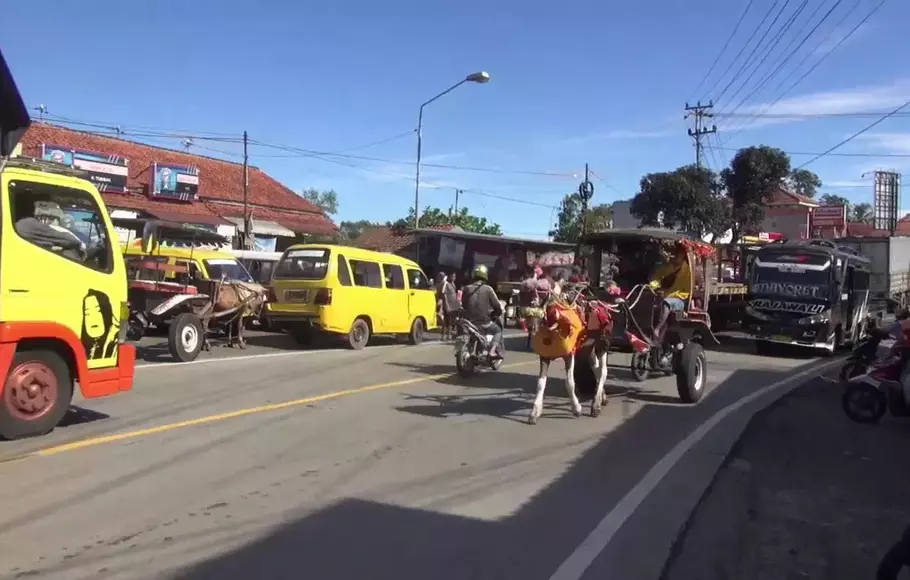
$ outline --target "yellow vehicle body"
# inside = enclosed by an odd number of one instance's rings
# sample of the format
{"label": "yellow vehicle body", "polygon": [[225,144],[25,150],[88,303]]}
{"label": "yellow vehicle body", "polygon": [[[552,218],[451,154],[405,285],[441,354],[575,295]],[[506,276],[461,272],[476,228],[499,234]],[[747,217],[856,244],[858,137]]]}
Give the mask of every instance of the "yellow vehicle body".
{"label": "yellow vehicle body", "polygon": [[352,333],[358,320],[365,322],[371,334],[412,334],[416,330],[437,328],[435,290],[417,263],[396,255],[344,246],[305,244],[288,248],[273,271],[271,283],[272,294],[266,307],[266,316],[271,324],[288,330],[297,337],[307,340],[314,331],[345,335]]}
{"label": "yellow vehicle body", "polygon": [[[252,279],[245,267],[227,250],[216,250],[200,248],[166,247],[157,246],[150,255],[142,249],[141,240],[135,240],[134,242],[120,246],[127,261],[127,266],[141,258],[146,259],[150,258],[160,260],[171,266],[186,266],[189,277],[193,278],[194,272],[198,271],[203,279],[219,279],[224,272],[228,279],[251,282]],[[174,270],[168,270],[162,273],[164,280],[174,279],[175,275]]]}

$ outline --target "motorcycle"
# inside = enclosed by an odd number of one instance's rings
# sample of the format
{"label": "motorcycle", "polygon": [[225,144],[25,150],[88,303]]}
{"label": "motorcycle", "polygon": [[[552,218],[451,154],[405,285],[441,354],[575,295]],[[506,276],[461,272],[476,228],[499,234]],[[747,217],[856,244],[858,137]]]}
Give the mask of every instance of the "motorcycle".
{"label": "motorcycle", "polygon": [[[476,373],[478,367],[487,367],[497,372],[503,364],[503,357],[490,357],[489,351],[493,336],[485,333],[474,324],[463,318],[458,321],[458,333],[455,339],[454,351],[457,371],[461,376],[468,377]],[[500,344],[500,351],[504,348]]]}
{"label": "motorcycle", "polygon": [[878,357],[879,346],[884,338],[882,334],[877,332],[867,335],[856,343],[850,355],[841,369],[840,374],[840,380],[845,381],[865,373]]}
{"label": "motorcycle", "polygon": [[860,423],[875,424],[888,412],[894,417],[910,417],[910,392],[905,392],[902,381],[906,365],[910,357],[910,348],[905,344],[883,359],[875,362],[862,374],[855,375],[844,382],[844,390],[842,396],[842,409],[851,420]]}

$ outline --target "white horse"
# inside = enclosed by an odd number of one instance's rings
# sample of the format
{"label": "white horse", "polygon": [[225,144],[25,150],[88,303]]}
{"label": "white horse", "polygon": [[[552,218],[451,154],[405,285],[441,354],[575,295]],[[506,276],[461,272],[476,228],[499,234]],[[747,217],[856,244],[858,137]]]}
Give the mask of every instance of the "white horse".
{"label": "white horse", "polygon": [[[584,322],[587,328],[587,338],[594,337],[594,343],[587,361],[591,365],[596,381],[596,387],[589,414],[595,418],[601,413],[602,407],[608,402],[604,388],[608,372],[609,336],[613,323],[603,324],[597,314],[609,313],[612,309],[603,302],[593,301],[585,304],[583,310],[585,314]],[[537,390],[533,406],[528,417],[529,424],[533,425],[537,423],[542,413],[550,363],[555,359],[539,357],[540,366],[537,382]],[[576,395],[574,374],[576,361],[575,351],[577,346],[572,353],[559,358],[563,360],[566,372],[566,386],[573,414],[577,417],[582,414],[582,407]],[[551,319],[551,313],[547,310],[542,323],[554,331],[560,321]],[[585,333],[579,338],[584,340]]]}

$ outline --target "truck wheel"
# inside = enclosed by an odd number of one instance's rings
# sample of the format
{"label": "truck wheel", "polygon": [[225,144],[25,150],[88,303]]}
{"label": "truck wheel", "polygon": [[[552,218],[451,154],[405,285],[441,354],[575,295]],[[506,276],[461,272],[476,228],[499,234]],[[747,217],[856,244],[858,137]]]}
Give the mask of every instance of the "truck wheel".
{"label": "truck wheel", "polygon": [[705,352],[701,345],[690,341],[679,354],[675,370],[678,394],[682,402],[690,404],[698,402],[702,396],[705,390],[707,366]]}
{"label": "truck wheel", "polygon": [[196,314],[187,312],[178,315],[170,324],[168,345],[170,353],[178,362],[189,362],[195,360],[202,348],[204,341],[203,330],[201,320]]}
{"label": "truck wheel", "polygon": [[67,364],[56,352],[45,350],[25,350],[16,353],[5,381],[0,399],[0,437],[9,440],[45,434],[53,430],[63,418],[69,408],[73,393],[73,381]]}
{"label": "truck wheel", "polygon": [[371,334],[369,326],[365,320],[361,318],[357,318],[354,322],[348,334],[348,344],[351,349],[356,350],[360,350],[364,348],[369,341]]}
{"label": "truck wheel", "polygon": [[416,346],[421,344],[424,339],[424,333],[425,327],[423,319],[418,316],[413,322],[408,337],[409,344]]}

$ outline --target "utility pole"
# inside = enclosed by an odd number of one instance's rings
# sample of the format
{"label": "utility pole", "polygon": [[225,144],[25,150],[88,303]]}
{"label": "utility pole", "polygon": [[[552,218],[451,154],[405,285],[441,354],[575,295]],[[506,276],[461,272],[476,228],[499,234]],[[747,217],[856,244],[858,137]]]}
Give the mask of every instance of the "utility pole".
{"label": "utility pole", "polygon": [[250,249],[250,242],[252,238],[250,235],[250,221],[248,211],[248,184],[249,180],[248,153],[248,133],[244,130],[243,137],[243,226],[242,249]]}
{"label": "utility pole", "polygon": [[716,133],[717,129],[716,125],[712,124],[709,130],[705,123],[705,119],[713,118],[713,113],[710,112],[713,107],[713,101],[709,101],[709,103],[703,106],[699,100],[695,106],[690,106],[687,102],[685,105],[685,111],[684,120],[694,116],[694,129],[688,129],[688,135],[695,140],[696,156],[696,166],[702,167],[703,146],[702,137],[709,134]]}
{"label": "utility pole", "polygon": [[590,176],[589,166],[586,162],[584,181],[579,184],[578,191],[582,206],[581,211],[581,231],[577,241],[576,254],[576,259],[579,255],[581,242],[586,233],[588,205],[594,194],[594,187],[589,178]]}
{"label": "utility pole", "polygon": [[459,197],[461,193],[463,193],[464,192],[460,189],[455,189],[454,213],[455,216],[459,215],[458,214]]}

